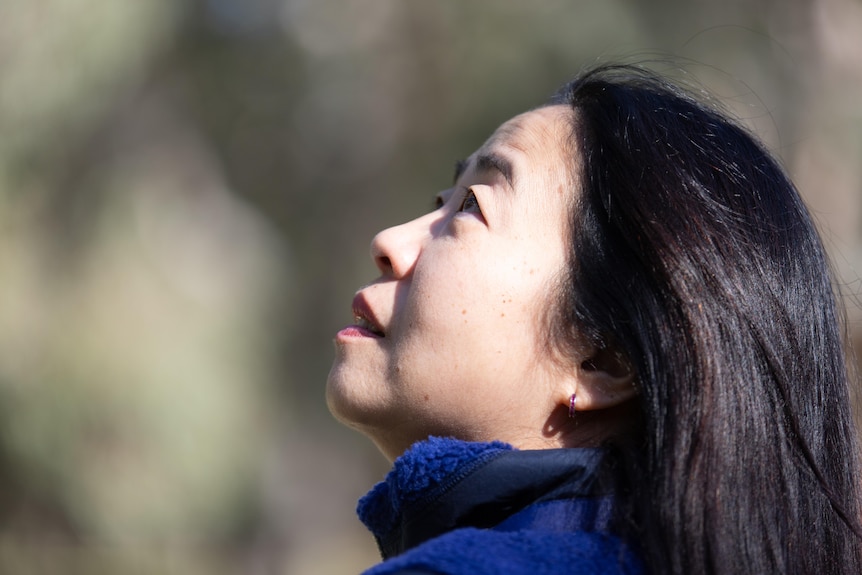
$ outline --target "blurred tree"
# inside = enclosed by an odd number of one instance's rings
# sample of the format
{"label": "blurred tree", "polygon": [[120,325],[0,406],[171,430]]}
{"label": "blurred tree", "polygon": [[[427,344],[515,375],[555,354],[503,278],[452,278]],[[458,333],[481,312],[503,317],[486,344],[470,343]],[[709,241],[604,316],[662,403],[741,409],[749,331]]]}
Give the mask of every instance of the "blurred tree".
{"label": "blurred tree", "polygon": [[375,231],[426,211],[435,192],[450,185],[453,161],[470,153],[503,119],[540,103],[561,83],[597,59],[653,60],[651,65],[711,90],[780,153],[832,238],[847,287],[858,277],[862,64],[862,8],[857,0],[592,2],[575,0],[439,2],[380,0],[197,0],[118,3],[105,0],[6,0],[0,10],[0,572],[283,573],[353,572],[374,560],[374,547],[353,518],[354,499],[385,471],[369,443],[332,423],[322,401],[332,333],[349,320],[352,292],[376,275],[366,247]]}

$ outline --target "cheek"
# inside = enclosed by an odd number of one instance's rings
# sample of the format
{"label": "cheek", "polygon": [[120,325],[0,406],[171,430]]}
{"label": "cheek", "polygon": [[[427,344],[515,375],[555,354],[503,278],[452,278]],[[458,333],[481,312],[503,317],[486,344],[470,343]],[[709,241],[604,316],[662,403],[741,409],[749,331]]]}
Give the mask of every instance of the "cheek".
{"label": "cheek", "polygon": [[404,313],[408,337],[404,341],[404,350],[414,359],[422,358],[420,369],[435,369],[454,374],[475,375],[475,371],[496,372],[511,367],[511,363],[532,358],[536,349],[550,274],[537,262],[529,260],[524,253],[512,258],[512,250],[481,258],[471,258],[453,262],[433,275],[420,267],[416,270],[414,288]]}

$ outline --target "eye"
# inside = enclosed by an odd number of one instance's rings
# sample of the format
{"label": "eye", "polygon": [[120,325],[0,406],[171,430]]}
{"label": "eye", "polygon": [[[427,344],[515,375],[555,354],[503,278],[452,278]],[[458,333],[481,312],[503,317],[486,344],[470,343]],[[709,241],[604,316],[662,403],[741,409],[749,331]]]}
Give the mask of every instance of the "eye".
{"label": "eye", "polygon": [[481,215],[481,209],[474,193],[471,189],[467,189],[464,197],[458,209],[459,212],[477,213]]}

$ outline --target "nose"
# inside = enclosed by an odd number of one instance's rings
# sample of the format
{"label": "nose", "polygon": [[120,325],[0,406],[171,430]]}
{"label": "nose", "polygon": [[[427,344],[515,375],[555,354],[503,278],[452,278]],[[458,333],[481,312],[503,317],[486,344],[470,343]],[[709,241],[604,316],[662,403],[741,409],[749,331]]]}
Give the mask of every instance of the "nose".
{"label": "nose", "polygon": [[426,243],[432,236],[431,226],[435,218],[435,211],[413,220],[381,231],[373,239],[371,245],[371,255],[383,276],[390,276],[397,279],[410,275]]}

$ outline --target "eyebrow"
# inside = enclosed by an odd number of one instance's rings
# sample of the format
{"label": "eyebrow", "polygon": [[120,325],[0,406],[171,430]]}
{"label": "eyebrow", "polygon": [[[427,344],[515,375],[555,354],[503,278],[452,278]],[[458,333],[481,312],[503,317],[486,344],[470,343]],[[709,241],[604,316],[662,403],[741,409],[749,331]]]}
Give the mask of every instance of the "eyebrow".
{"label": "eyebrow", "polygon": [[[497,171],[504,177],[510,188],[514,188],[513,164],[509,159],[501,155],[494,153],[487,153],[476,156],[476,169],[479,171]],[[469,165],[469,160],[460,160],[456,162],[454,180],[457,181],[466,170]]]}

